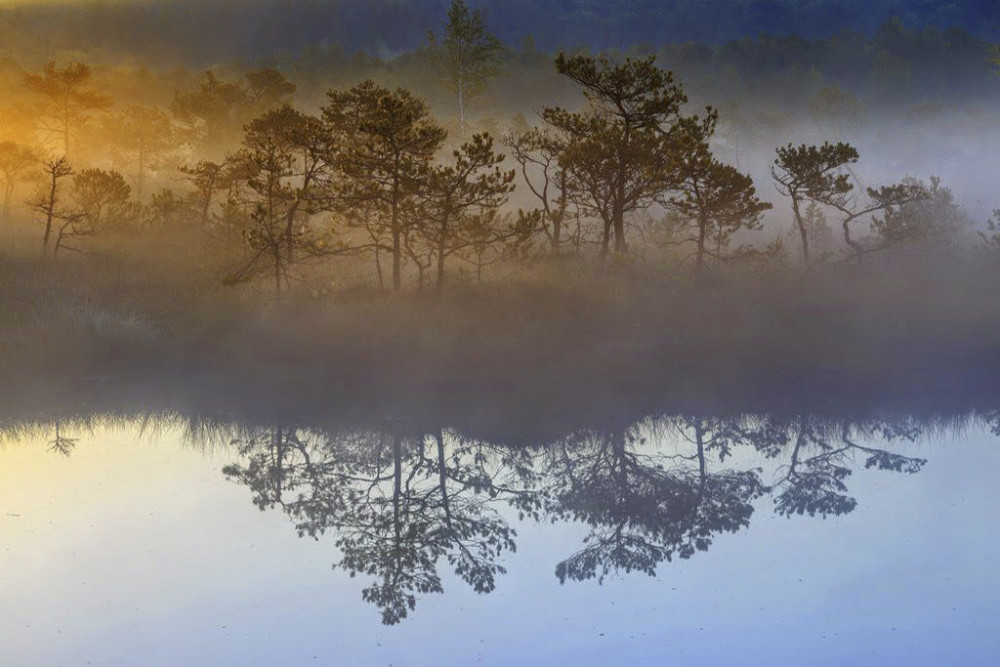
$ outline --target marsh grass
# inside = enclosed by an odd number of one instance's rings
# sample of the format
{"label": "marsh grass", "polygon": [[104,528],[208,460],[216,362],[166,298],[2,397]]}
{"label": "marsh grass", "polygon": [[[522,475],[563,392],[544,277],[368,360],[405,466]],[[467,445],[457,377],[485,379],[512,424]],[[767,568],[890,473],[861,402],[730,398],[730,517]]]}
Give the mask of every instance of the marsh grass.
{"label": "marsh grass", "polygon": [[[223,287],[219,259],[186,250],[182,239],[150,239],[124,247],[108,246],[89,256],[68,256],[53,263],[8,248],[0,257],[0,381],[5,402],[28,402],[28,398],[98,401],[100,392],[131,392],[204,405],[246,404],[266,413],[325,410],[361,416],[447,414],[516,429],[510,420],[554,424],[588,415],[630,418],[664,409],[718,411],[827,409],[872,410],[917,404],[971,408],[995,405],[1000,385],[995,373],[1000,357],[1000,304],[994,294],[1000,263],[987,256],[834,267],[806,274],[790,268],[718,274],[709,286],[695,289],[686,278],[650,261],[616,262],[539,261],[484,283],[460,282],[443,292],[380,294],[366,282],[343,275],[310,275],[279,304],[254,286]],[[315,283],[339,285],[317,296]]]}

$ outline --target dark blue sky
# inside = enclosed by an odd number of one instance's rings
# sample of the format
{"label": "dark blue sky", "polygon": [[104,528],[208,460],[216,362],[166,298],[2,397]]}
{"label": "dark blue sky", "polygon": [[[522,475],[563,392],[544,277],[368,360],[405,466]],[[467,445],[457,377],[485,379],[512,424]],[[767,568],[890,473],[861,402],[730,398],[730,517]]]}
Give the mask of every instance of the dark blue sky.
{"label": "dark blue sky", "polygon": [[[80,2],[38,3],[0,10],[0,37],[9,49],[25,50],[42,43],[55,48],[100,48],[112,53],[123,50],[135,52],[171,45],[194,61],[236,56],[254,58],[281,51],[295,54],[307,43],[339,43],[348,51],[362,49],[383,55],[410,49],[424,43],[427,30],[441,27],[449,0],[135,0],[131,2]],[[1000,1],[964,0],[554,0],[468,0],[471,5],[488,9],[490,27],[505,41],[516,48],[528,34],[542,50],[579,47],[600,48],[691,41],[719,44],[744,37],[796,34],[811,39],[827,37],[849,29],[871,34],[890,17],[897,16],[909,27],[963,28],[984,39],[1000,40]]]}

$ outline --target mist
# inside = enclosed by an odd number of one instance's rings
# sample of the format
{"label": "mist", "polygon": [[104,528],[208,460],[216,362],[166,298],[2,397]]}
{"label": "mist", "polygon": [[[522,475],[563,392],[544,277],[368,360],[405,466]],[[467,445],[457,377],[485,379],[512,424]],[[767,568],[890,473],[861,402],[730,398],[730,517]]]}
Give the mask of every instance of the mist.
{"label": "mist", "polygon": [[[158,537],[155,520],[134,533],[165,553],[195,553],[183,521],[218,521],[209,552],[233,554],[218,571],[241,601],[228,611],[210,607],[187,655],[194,664],[238,664],[211,632],[231,621],[249,636],[261,634],[244,620],[266,607],[274,651],[289,649],[299,662],[338,654],[329,641],[309,659],[298,636],[309,622],[281,620],[288,600],[322,610],[331,562],[353,616],[350,662],[407,654],[468,616],[487,632],[505,623],[536,639],[522,651],[440,644],[441,664],[524,664],[525,655],[564,665],[589,652],[597,626],[567,620],[602,608],[604,586],[646,575],[617,605],[660,626],[711,627],[746,553],[755,559],[761,612],[807,618],[767,548],[804,549],[800,577],[828,582],[801,597],[843,633],[834,665],[881,656],[992,655],[996,627],[972,637],[946,629],[994,624],[995,601],[945,575],[951,567],[997,579],[972,553],[986,553],[982,515],[964,508],[998,500],[983,471],[962,470],[955,451],[995,458],[1000,398],[1000,194],[1000,13],[946,2],[424,2],[122,2],[23,2],[0,9],[0,457],[20,466],[0,504],[2,526],[27,518],[0,572],[46,561],[16,588],[24,603],[0,619],[35,631],[0,652],[0,663],[136,661],[163,653],[169,632],[132,597],[114,612],[143,626],[142,640],[109,658],[111,629],[86,595],[61,597],[54,537],[31,541],[45,525],[66,533],[66,568],[100,560],[100,572],[132,571],[134,557],[67,527],[79,506],[110,536],[120,529],[104,494],[169,527]],[[876,545],[856,557],[868,574],[907,554],[940,552],[930,573],[918,562],[867,586],[882,594],[898,579],[910,593],[884,606],[841,592],[865,613],[845,612],[832,594],[874,574],[845,575],[846,543]],[[539,603],[538,562],[559,587],[600,583],[553,609],[568,622],[550,651],[525,620]],[[538,539],[499,622],[487,611],[521,540],[519,530]],[[617,610],[600,622],[623,625],[607,660],[643,664],[651,642]],[[266,559],[304,565],[300,578],[252,594],[247,583]],[[827,638],[801,627],[787,661],[808,662]],[[89,634],[38,652],[39,637],[62,626],[79,622]],[[934,515],[965,543],[944,551],[918,519]],[[773,649],[746,653],[724,633],[719,655],[774,663]],[[202,606],[195,569],[178,565],[182,583],[169,586]],[[909,643],[901,649],[875,618],[899,618]],[[803,533],[776,528],[775,519],[818,519]],[[718,588],[682,620],[670,609]],[[298,535],[317,544],[311,555],[289,545]],[[718,627],[744,632],[752,614]],[[163,593],[166,581],[149,581],[150,598]],[[674,575],[693,588],[673,596]]]}

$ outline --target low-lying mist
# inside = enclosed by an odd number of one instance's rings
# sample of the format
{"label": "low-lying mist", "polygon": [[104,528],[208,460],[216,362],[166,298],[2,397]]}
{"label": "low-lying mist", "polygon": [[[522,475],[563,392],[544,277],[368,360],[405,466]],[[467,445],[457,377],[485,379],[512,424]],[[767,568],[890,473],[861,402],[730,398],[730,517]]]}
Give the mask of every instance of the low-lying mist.
{"label": "low-lying mist", "polygon": [[340,277],[343,287],[322,295],[305,285],[276,304],[266,288],[234,290],[214,279],[210,261],[159,241],[141,255],[109,250],[99,257],[68,257],[56,264],[6,252],[0,264],[0,361],[3,401],[9,410],[50,411],[147,397],[166,407],[181,405],[276,416],[327,413],[360,420],[432,415],[445,420],[562,422],[632,418],[660,410],[856,412],[989,409],[999,397],[995,373],[1000,307],[994,293],[1000,262],[984,252],[946,257],[905,256],[860,266],[841,264],[804,273],[796,267],[734,268],[695,286],[686,272],[669,272],[652,260],[600,261],[570,257],[527,260],[482,285],[470,280],[441,291],[384,295]]}
{"label": "low-lying mist", "polygon": [[660,410],[853,412],[987,409],[995,400],[1000,308],[993,292],[1000,266],[994,187],[998,53],[963,29],[921,31],[893,18],[872,33],[805,39],[763,36],[719,44],[678,43],[605,51],[542,52],[530,38],[513,48],[491,32],[487,13],[456,0],[420,49],[388,55],[311,42],[294,55],[238,60],[203,71],[177,56],[177,67],[118,60],[94,49],[42,61],[28,54],[2,62],[0,120],[0,386],[3,400],[28,412],[88,402],[114,405],[131,394],[155,398],[166,410],[188,402],[278,416],[327,410],[361,419],[431,414],[450,424],[460,418],[554,423],[607,418],[634,419]]}

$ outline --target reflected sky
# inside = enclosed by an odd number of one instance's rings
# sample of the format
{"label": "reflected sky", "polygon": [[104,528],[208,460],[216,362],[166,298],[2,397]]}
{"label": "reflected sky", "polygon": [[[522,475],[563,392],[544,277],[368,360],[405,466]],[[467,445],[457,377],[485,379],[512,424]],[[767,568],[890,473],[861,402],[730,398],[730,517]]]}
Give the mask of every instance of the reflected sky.
{"label": "reflected sky", "polygon": [[[887,440],[875,432],[858,445],[928,461],[916,474],[866,469],[867,454],[851,457],[845,483],[857,506],[841,514],[781,516],[775,499],[796,443],[794,437],[774,456],[761,447],[740,445],[722,462],[717,449],[706,448],[706,475],[758,474],[766,494],[747,488],[753,516],[735,530],[711,530],[708,549],[655,565],[655,576],[611,566],[593,578],[558,580],[557,568],[625,512],[627,529],[641,530],[642,496],[582,483],[584,471],[619,470],[609,452],[627,453],[660,476],[654,495],[668,493],[680,478],[701,488],[693,424],[647,423],[619,432],[578,434],[533,450],[531,484],[559,506],[539,509],[542,520],[520,520],[503,493],[473,493],[455,481],[479,444],[444,431],[439,452],[435,433],[425,438],[382,431],[383,457],[363,455],[345,470],[343,440],[285,428],[308,446],[310,462],[298,487],[286,485],[282,503],[256,508],[253,499],[274,489],[246,483],[255,458],[273,452],[275,428],[242,430],[201,442],[180,425],[142,432],[139,423],[60,432],[78,441],[68,457],[51,449],[53,426],[7,441],[0,453],[0,589],[2,593],[0,664],[499,664],[662,664],[670,658],[697,664],[993,664],[1000,651],[1000,606],[994,560],[1000,502],[993,478],[1000,460],[997,438],[981,427]],[[384,625],[378,606],[362,599],[362,590],[378,576],[331,565],[343,561],[335,542],[347,524],[343,510],[318,539],[296,536],[304,520],[285,510],[289,498],[310,497],[318,474],[349,474],[353,488],[368,488],[373,473],[391,499],[395,440],[400,441],[399,469],[419,492],[409,507],[438,517],[420,535],[437,539],[443,510],[434,497],[438,455],[443,453],[454,512],[490,496],[490,507],[474,516],[502,522],[515,532],[516,551],[505,545],[489,557],[507,571],[496,575],[493,593],[479,595],[442,553],[434,565],[444,594],[417,592],[415,607],[396,625]],[[490,449],[486,456],[497,487],[511,481],[498,472],[497,455],[524,456],[525,450]],[[352,521],[391,516],[392,502],[348,514]],[[657,535],[661,545],[676,535],[677,519]],[[375,452],[368,432],[365,446],[350,451]],[[705,447],[717,430],[704,429]]]}

